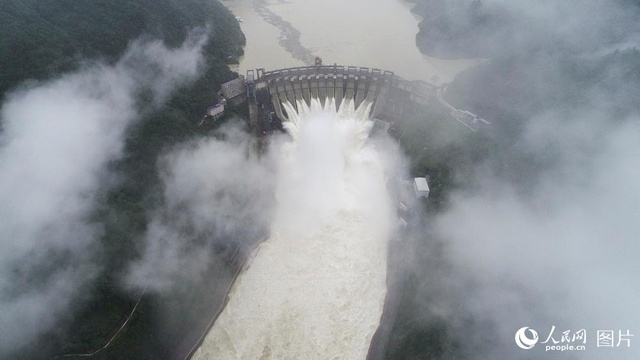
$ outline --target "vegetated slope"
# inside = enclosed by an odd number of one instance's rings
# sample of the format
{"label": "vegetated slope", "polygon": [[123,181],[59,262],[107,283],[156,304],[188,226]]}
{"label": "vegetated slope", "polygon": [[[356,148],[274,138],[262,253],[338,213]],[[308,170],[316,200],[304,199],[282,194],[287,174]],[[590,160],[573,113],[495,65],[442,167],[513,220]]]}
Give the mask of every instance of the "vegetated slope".
{"label": "vegetated slope", "polygon": [[417,38],[417,45],[423,53],[438,57],[471,57],[480,56],[490,58],[487,62],[462,72],[447,86],[444,97],[456,107],[466,109],[492,122],[484,135],[491,141],[494,156],[504,155],[499,169],[494,170],[511,178],[515,184],[526,187],[543,167],[554,165],[554,154],[533,158],[519,148],[523,131],[530,121],[546,114],[555,114],[559,122],[575,121],[575,115],[591,108],[613,122],[620,121],[640,112],[640,108],[632,96],[640,90],[640,52],[635,47],[634,38],[640,31],[640,2],[633,0],[617,0],[612,3],[592,0],[586,8],[575,7],[573,2],[548,1],[546,7],[541,8],[521,2],[481,1],[419,0],[413,10],[424,16]]}
{"label": "vegetated slope", "polygon": [[[93,219],[104,226],[101,251],[96,260],[103,272],[87,289],[68,318],[55,329],[12,357],[22,359],[48,359],[61,354],[91,352],[103,346],[123,321],[137,300],[136,295],[121,288],[121,272],[129,261],[136,256],[136,242],[145,232],[148,214],[159,192],[157,160],[159,155],[175,144],[208,134],[218,125],[206,122],[200,127],[196,126],[207,106],[217,101],[216,95],[221,83],[235,77],[226,64],[241,56],[244,37],[237,22],[229,11],[216,0],[105,0],[83,1],[57,0],[0,1],[0,99],[26,81],[50,79],[81,66],[83,61],[103,61],[112,64],[123,54],[130,42],[138,38],[163,39],[169,47],[179,46],[192,28],[209,26],[211,32],[203,51],[205,64],[199,78],[178,90],[162,107],[144,113],[144,117],[130,129],[125,146],[125,156],[111,167],[120,181],[102,195]],[[172,358],[172,348],[183,349],[193,335],[189,331],[193,323],[208,318],[202,313],[214,307],[206,296],[215,297],[211,289],[218,285],[206,279],[187,285],[163,297],[145,296],[125,329],[108,349],[93,357],[97,359],[151,359]],[[224,266],[216,265],[221,278],[227,276]],[[226,110],[229,115],[237,112],[231,104]]]}
{"label": "vegetated slope", "polygon": [[549,1],[533,4],[523,1],[493,1],[471,0],[454,1],[450,0],[417,0],[412,11],[423,17],[416,38],[417,47],[425,54],[439,58],[492,58],[498,56],[512,55],[522,51],[547,51],[553,49],[562,49],[572,51],[594,50],[604,43],[613,44],[628,36],[630,32],[638,30],[637,25],[632,25],[637,20],[640,3],[636,0],[592,1],[588,6],[579,1]]}
{"label": "vegetated slope", "polygon": [[168,0],[106,0],[84,1],[60,0],[5,0],[0,3],[0,62],[0,95],[26,79],[43,79],[74,68],[81,59],[98,58],[113,61],[121,55],[130,41],[144,34],[154,38],[162,38],[171,46],[176,46],[182,42],[190,29],[197,26],[212,25],[214,36],[208,49],[211,55],[221,60],[237,54],[238,46],[244,42],[243,37],[235,20],[219,2],[211,0],[188,0],[184,1]]}
{"label": "vegetated slope", "polygon": [[[542,151],[534,152],[526,144],[534,129],[543,129],[553,135],[581,123],[592,128],[600,127],[602,134],[594,132],[591,141],[580,144],[585,153],[597,154],[608,129],[625,122],[636,122],[640,115],[640,107],[633,97],[640,92],[640,53],[626,37],[638,33],[639,1],[623,0],[612,2],[609,12],[588,15],[587,4],[576,8],[577,13],[563,12],[565,3],[557,1],[558,9],[548,11],[543,20],[527,12],[523,18],[506,2],[419,0],[414,11],[424,17],[416,41],[421,51],[431,56],[443,58],[487,57],[490,61],[459,74],[447,87],[445,98],[456,107],[467,109],[493,123],[471,137],[447,140],[443,146],[426,135],[429,128],[424,120],[408,124],[402,140],[407,145],[414,170],[432,175],[445,194],[457,187],[473,192],[475,169],[488,172],[525,194],[539,182],[540,177],[558,170],[564,163],[559,154],[561,144],[550,144]],[[442,359],[485,358],[491,347],[505,340],[492,338],[492,322],[472,317],[463,307],[456,307],[467,294],[450,286],[452,268],[441,256],[446,250],[446,240],[425,236],[415,242],[416,265],[408,275],[402,301],[386,354],[385,359]],[[442,316],[439,307],[444,302],[451,304],[455,317]],[[443,206],[430,206],[437,211],[446,210],[446,195]],[[605,3],[591,0],[589,5]],[[607,29],[594,35],[591,31]]]}

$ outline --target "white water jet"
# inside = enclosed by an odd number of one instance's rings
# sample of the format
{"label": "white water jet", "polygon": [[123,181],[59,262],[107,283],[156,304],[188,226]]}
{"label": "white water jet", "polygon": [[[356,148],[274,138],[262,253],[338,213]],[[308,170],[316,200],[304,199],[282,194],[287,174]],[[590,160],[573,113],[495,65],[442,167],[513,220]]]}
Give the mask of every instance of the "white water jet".
{"label": "white water jet", "polygon": [[193,358],[198,359],[365,359],[373,335],[379,324],[386,292],[387,242],[394,223],[394,209],[386,188],[386,174],[380,151],[366,141],[372,124],[368,116],[372,105],[367,100],[356,110],[352,99],[344,99],[336,112],[334,99],[327,99],[324,105],[314,98],[309,106],[303,101],[298,101],[295,108],[289,103],[283,104],[290,120],[283,125],[294,140],[276,146],[279,153],[279,171],[276,197],[278,204],[269,239],[260,245],[254,258],[239,276],[230,293],[228,303]]}

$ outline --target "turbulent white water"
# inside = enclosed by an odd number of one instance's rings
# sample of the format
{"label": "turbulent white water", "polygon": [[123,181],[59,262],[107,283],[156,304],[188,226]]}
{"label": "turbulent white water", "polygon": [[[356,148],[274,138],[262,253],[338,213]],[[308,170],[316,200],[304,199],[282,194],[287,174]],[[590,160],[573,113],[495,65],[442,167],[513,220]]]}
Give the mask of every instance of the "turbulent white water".
{"label": "turbulent white water", "polygon": [[355,110],[352,100],[345,99],[337,112],[334,99],[329,99],[324,106],[314,99],[309,107],[304,101],[297,104],[298,111],[290,104],[284,104],[290,120],[284,124],[294,140],[279,145],[279,173],[277,189],[277,211],[271,230],[272,237],[262,244],[249,266],[238,278],[230,294],[229,302],[193,359],[365,359],[372,337],[380,321],[386,289],[386,262],[387,242],[393,223],[393,207],[386,189],[385,173],[381,153],[366,141],[372,124],[368,117],[371,104],[365,103]]}

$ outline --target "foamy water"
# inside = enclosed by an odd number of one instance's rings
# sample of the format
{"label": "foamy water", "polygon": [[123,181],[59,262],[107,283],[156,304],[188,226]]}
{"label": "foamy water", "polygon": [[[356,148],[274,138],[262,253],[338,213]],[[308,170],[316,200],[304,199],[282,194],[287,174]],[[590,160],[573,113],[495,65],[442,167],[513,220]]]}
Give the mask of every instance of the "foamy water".
{"label": "foamy water", "polygon": [[229,302],[193,358],[204,359],[364,359],[381,316],[386,290],[387,241],[393,225],[393,207],[386,190],[385,172],[379,151],[366,142],[371,124],[368,118],[370,104],[366,103],[356,110],[352,101],[345,101],[337,112],[334,101],[329,99],[324,105],[315,99],[310,106],[298,102],[299,113],[289,104],[284,104],[290,119],[286,127],[294,140],[279,145],[279,174],[277,192],[278,209],[271,230],[272,237],[260,246],[255,257],[238,278],[229,296]]}

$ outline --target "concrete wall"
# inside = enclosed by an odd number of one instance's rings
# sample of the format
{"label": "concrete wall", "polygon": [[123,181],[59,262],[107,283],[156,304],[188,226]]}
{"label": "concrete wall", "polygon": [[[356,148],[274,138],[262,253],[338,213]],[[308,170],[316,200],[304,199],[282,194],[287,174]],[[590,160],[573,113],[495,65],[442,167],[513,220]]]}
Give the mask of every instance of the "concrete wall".
{"label": "concrete wall", "polygon": [[273,109],[282,120],[286,120],[286,115],[282,110],[282,103],[288,102],[297,108],[297,102],[304,102],[309,105],[312,98],[319,99],[323,106],[328,99],[334,98],[338,108],[343,98],[354,99],[356,107],[366,100],[374,102],[370,116],[375,116],[382,113],[387,98],[388,88],[399,82],[392,72],[362,67],[328,66],[290,68],[271,71],[257,70],[259,76],[255,81],[259,83],[264,83],[271,96]]}
{"label": "concrete wall", "polygon": [[319,99],[323,106],[328,99],[334,99],[338,108],[343,98],[354,99],[356,107],[366,100],[373,102],[370,116],[395,121],[399,121],[414,114],[419,104],[427,104],[434,99],[449,107],[453,117],[475,132],[481,124],[490,124],[489,122],[469,112],[453,108],[442,99],[441,89],[424,81],[409,81],[395,75],[389,71],[364,67],[331,65],[329,66],[311,66],[288,68],[270,71],[261,69],[247,71],[247,84],[255,82],[256,89],[263,88],[270,94],[271,103],[269,106],[283,122],[287,120],[287,115],[281,104],[288,102],[297,110],[297,102],[306,102],[308,106],[312,98]]}
{"label": "concrete wall", "polygon": [[244,77],[240,75],[240,77],[227,82],[221,85],[221,90],[225,98],[229,99],[234,98],[245,93],[245,86],[246,86]]}
{"label": "concrete wall", "polygon": [[425,104],[432,100],[437,98],[437,87],[424,81],[408,81],[393,74],[393,72],[371,68],[352,66],[312,66],[288,68],[270,71],[261,68],[254,71],[250,70],[247,75],[247,84],[252,78],[255,89],[268,92],[267,98],[271,99],[270,104],[262,104],[269,108],[281,121],[287,121],[288,117],[283,104],[288,102],[297,110],[298,103],[310,105],[311,99],[316,98],[324,106],[328,99],[334,99],[338,108],[345,98],[354,100],[356,107],[362,104],[365,100],[373,103],[369,116],[394,121],[400,121],[413,114],[417,108],[417,104]]}

